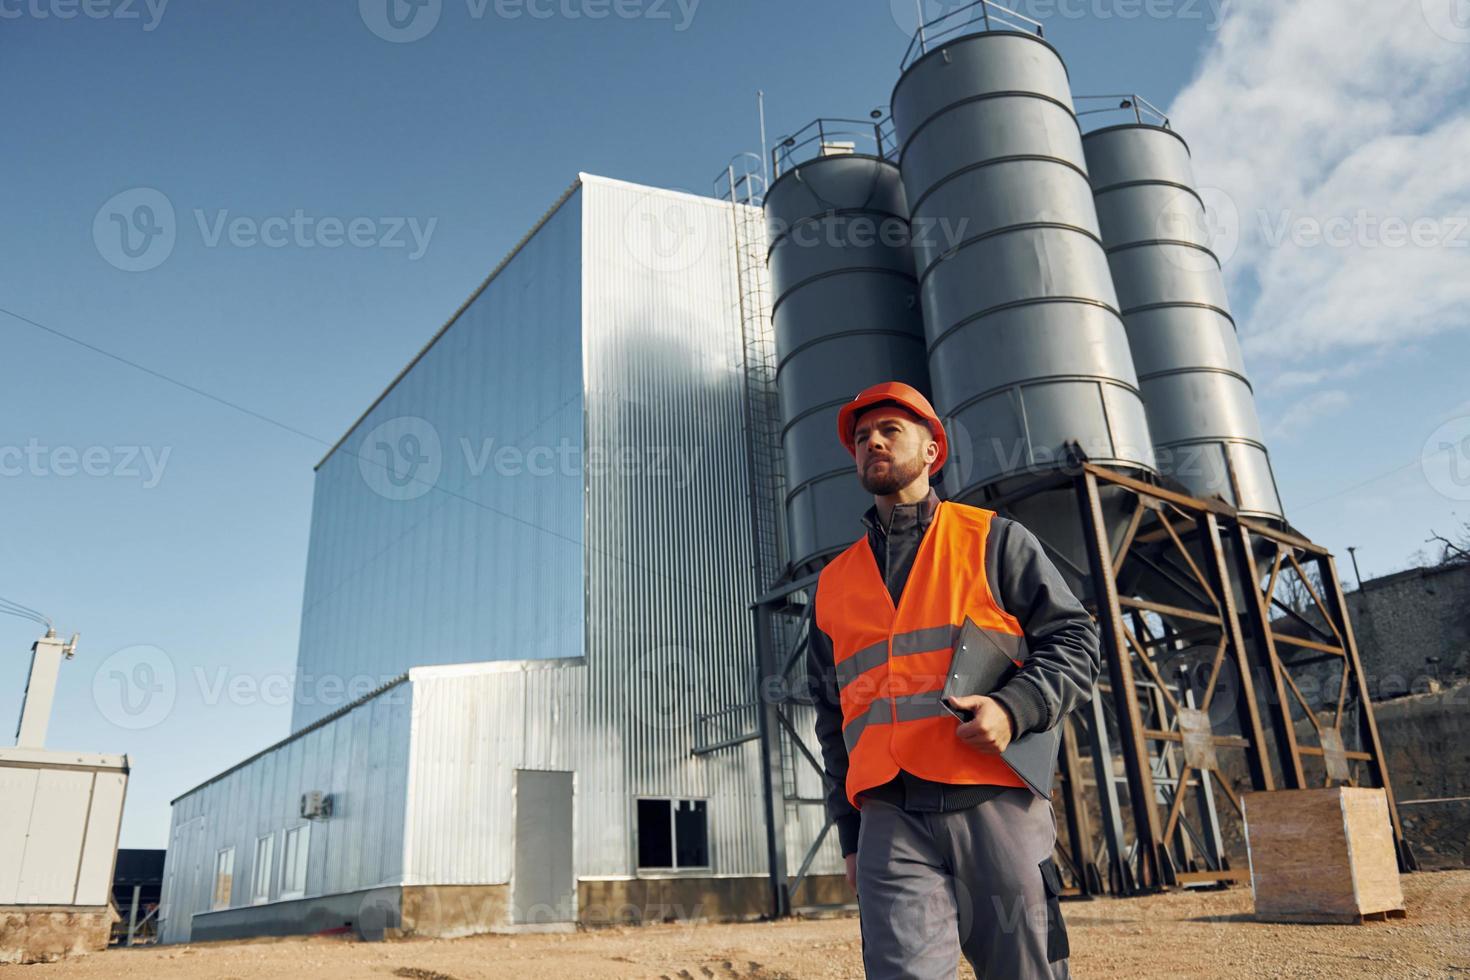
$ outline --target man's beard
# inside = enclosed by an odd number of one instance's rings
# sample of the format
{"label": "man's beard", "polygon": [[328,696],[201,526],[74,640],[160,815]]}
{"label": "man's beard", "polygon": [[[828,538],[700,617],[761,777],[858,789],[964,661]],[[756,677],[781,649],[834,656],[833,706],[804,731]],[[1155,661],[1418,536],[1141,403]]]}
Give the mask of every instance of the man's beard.
{"label": "man's beard", "polygon": [[866,467],[859,475],[860,482],[865,491],[876,496],[884,496],[892,494],[913,482],[921,473],[925,465],[920,456],[916,455],[905,460],[889,457],[887,468],[877,473]]}

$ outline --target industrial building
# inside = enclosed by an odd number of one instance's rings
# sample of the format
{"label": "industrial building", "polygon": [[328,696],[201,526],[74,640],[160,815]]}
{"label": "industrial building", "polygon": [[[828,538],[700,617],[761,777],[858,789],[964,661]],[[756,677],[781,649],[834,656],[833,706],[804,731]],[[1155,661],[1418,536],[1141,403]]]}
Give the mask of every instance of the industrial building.
{"label": "industrial building", "polygon": [[[748,697],[751,555],[742,427],[741,304],[732,257],[735,204],[582,175],[324,459],[317,470],[299,661],[299,691],[290,736],[175,800],[165,876],[161,933],[164,942],[320,930],[352,923],[440,936],[500,927],[658,915],[757,915],[767,907],[757,744],[695,754],[696,717]],[[354,686],[374,689],[348,702]]]}
{"label": "industrial building", "polygon": [[[1411,869],[1332,555],[1291,529],[1278,496],[1183,138],[1138,96],[1075,96],[1060,55],[1031,20],[982,0],[923,25],[901,64],[890,110],[865,121],[823,119],[731,164],[708,199],[583,174],[318,465],[291,735],[175,799],[160,918],[163,942],[350,929],[364,935],[440,935],[632,920],[753,916],[848,900],[808,709],[791,679],[810,626],[810,593],[822,564],[854,541],[867,502],[833,433],[837,408],[864,386],[896,378],[925,391],[946,423],[952,448],[941,496],[1010,513],[1034,531],[1099,620],[1107,665],[1099,697],[1064,723],[1058,794],[1066,875],[1074,891],[1123,893],[1243,881],[1222,828],[1242,793],[1345,782],[1384,790],[1399,864]],[[1303,657],[1341,663],[1335,714],[1301,736],[1288,691]],[[1320,586],[1290,632],[1280,624],[1274,589],[1312,567]]]}

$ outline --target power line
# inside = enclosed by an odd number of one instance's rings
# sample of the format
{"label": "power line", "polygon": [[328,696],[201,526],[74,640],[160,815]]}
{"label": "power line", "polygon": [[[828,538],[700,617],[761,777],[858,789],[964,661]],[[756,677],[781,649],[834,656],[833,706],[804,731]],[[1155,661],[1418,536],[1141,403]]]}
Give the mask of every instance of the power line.
{"label": "power line", "polygon": [[50,334],[141,372],[169,384],[291,433],[319,443],[326,443],[322,439],[288,424],[216,395],[63,332],[8,309],[0,307],[0,312]]}
{"label": "power line", "polygon": [[[1413,467],[1423,465],[1425,458],[1421,455],[1405,463],[1386,470],[1359,482],[1293,507],[1293,511],[1299,511],[1352,492]],[[1442,413],[1437,424],[1441,425],[1455,417],[1458,410],[1463,415],[1463,402],[1459,408],[1448,409],[1448,414]]]}
{"label": "power line", "polygon": [[[247,407],[204,390],[1,306],[0,312],[47,333],[193,394],[293,434],[330,447],[336,444]],[[465,502],[534,530],[585,548],[635,569],[685,587],[715,599],[723,597],[671,575],[667,571],[642,565],[616,552],[597,547],[584,538],[570,536],[507,512],[466,495],[409,474],[407,480]],[[389,465],[354,453],[344,442],[335,451],[390,472]],[[526,434],[533,431],[581,394],[580,392],[563,402],[531,427]]]}
{"label": "power line", "polygon": [[5,613],[32,621],[51,629],[53,625],[50,619],[40,612],[13,600],[0,597],[0,613]]}

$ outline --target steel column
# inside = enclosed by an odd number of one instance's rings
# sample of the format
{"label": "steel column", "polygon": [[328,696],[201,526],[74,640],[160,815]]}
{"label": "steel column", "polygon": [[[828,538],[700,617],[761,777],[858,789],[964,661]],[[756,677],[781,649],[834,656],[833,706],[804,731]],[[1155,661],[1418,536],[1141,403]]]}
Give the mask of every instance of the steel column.
{"label": "steel column", "polygon": [[1272,705],[1269,712],[1286,789],[1306,789],[1306,781],[1282,674],[1283,670],[1270,625],[1269,599],[1262,594],[1261,579],[1254,559],[1251,532],[1244,524],[1239,524],[1233,537],[1238,571],[1246,593],[1246,609],[1252,628],[1256,658],[1271,682]]}
{"label": "steel column", "polygon": [[752,608],[756,638],[757,675],[754,692],[762,763],[762,797],[764,810],[772,918],[789,916],[791,906],[787,875],[784,786],[779,785],[783,772],[780,736],[779,702],[773,681],[784,684],[784,679],[776,676],[772,613],[762,602]]}
{"label": "steel column", "polygon": [[1246,646],[1240,627],[1240,618],[1223,551],[1217,519],[1213,513],[1205,512],[1197,518],[1200,540],[1209,551],[1205,572],[1219,599],[1222,625],[1239,678],[1234,708],[1250,743],[1245,752],[1253,787],[1257,792],[1275,789],[1263,729],[1258,709]]}
{"label": "steel column", "polygon": [[1163,851],[1147,742],[1137,699],[1130,656],[1123,634],[1123,617],[1113,572],[1111,548],[1103,515],[1097,477],[1086,468],[1077,479],[1077,493],[1092,580],[1103,651],[1108,664],[1132,806],[1139,857],[1139,887],[1146,889],[1164,888],[1172,863]]}
{"label": "steel column", "polygon": [[1353,672],[1358,700],[1358,721],[1360,729],[1360,744],[1372,757],[1367,762],[1373,780],[1385,791],[1401,872],[1417,871],[1417,861],[1404,837],[1396,800],[1384,761],[1384,752],[1372,707],[1341,585],[1333,558],[1325,554],[1319,556],[1316,561],[1325,594],[1323,598],[1340,631],[1345,650],[1344,668]]}

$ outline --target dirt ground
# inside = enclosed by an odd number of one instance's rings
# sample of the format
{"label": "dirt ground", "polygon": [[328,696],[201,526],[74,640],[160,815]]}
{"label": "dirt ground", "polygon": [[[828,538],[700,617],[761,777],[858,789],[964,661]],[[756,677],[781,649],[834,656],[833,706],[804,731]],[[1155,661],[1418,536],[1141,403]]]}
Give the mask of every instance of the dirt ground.
{"label": "dirt ground", "polygon": [[[858,923],[852,917],[745,924],[671,924],[580,932],[380,943],[314,938],[109,951],[60,964],[0,967],[0,977],[57,980],[70,978],[138,978],[144,980],[313,977],[430,980],[617,978],[812,980],[862,977]],[[1073,901],[1063,906],[1072,942],[1074,977],[1170,978],[1184,976],[1237,977],[1470,977],[1470,870],[1407,875],[1403,880],[1409,917],[1357,926],[1292,926],[1251,922],[1249,889],[1169,894],[1131,900]]]}

